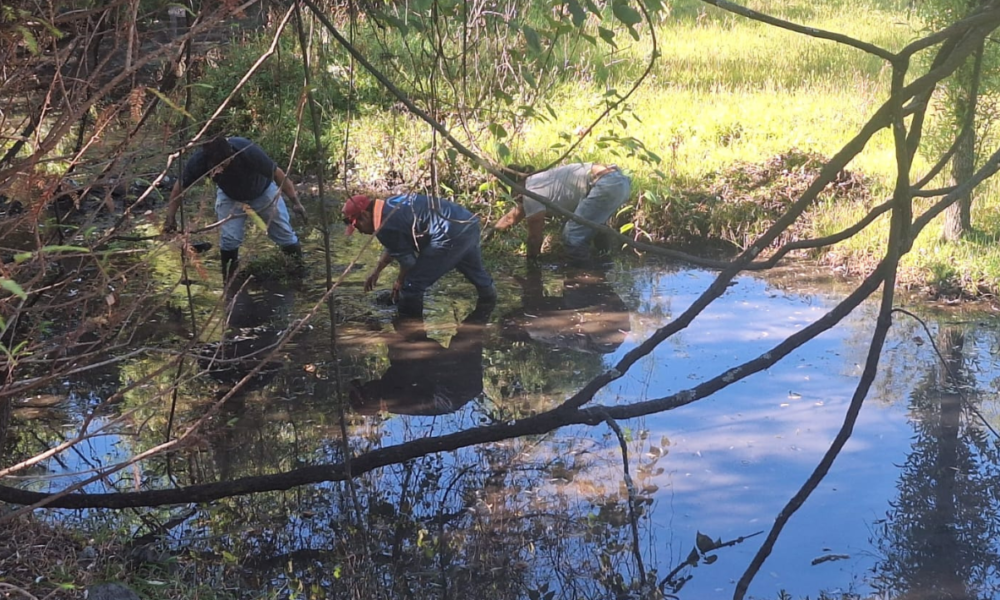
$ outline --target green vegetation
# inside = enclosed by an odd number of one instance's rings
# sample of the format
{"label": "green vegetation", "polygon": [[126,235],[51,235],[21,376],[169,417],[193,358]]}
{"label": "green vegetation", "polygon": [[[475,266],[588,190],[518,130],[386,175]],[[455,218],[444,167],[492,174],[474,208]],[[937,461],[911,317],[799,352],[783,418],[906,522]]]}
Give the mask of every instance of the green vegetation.
{"label": "green vegetation", "polygon": [[[615,162],[633,174],[636,194],[614,223],[636,237],[697,250],[744,247],[778,217],[885,99],[888,86],[886,65],[856,50],[756,23],[692,0],[625,4],[495,2],[484,8],[453,1],[368,4],[364,13],[330,10],[342,33],[418,107],[441,123],[458,141],[497,164],[515,161],[541,166],[563,160]],[[341,424],[345,373],[370,381],[392,361],[388,347],[364,348],[385,326],[378,309],[348,301],[315,320],[273,360],[260,364],[233,349],[283,337],[289,323],[235,324],[220,282],[205,260],[176,242],[142,253],[140,269],[120,242],[108,242],[119,257],[75,244],[99,239],[94,234],[41,242],[42,216],[92,124],[65,123],[56,156],[3,190],[31,209],[19,234],[34,251],[8,241],[16,253],[0,279],[0,309],[21,316],[19,332],[5,312],[0,320],[0,351],[15,385],[33,370],[53,370],[52,389],[77,376],[78,354],[95,359],[109,347],[155,349],[155,356],[119,361],[101,375],[112,390],[101,394],[130,412],[143,437],[122,437],[114,451],[136,455],[197,425],[251,367],[263,367],[188,442],[117,479],[124,487],[190,485],[338,461],[345,451],[365,452],[383,444],[379,428],[356,422]],[[537,438],[422,458],[349,483],[227,499],[208,507],[191,527],[210,539],[198,565],[223,577],[245,557],[278,555],[268,581],[288,584],[281,597],[314,597],[342,576],[351,595],[367,596],[387,581],[414,586],[395,594],[417,597],[438,590],[438,573],[455,567],[467,595],[551,597],[545,579],[572,555],[601,555],[585,565],[594,597],[625,596],[656,579],[630,573],[623,491],[617,479],[585,472],[594,448],[540,444]],[[187,72],[198,74],[167,92],[169,109],[156,114],[166,133],[156,143],[163,158],[177,130],[196,131],[225,102],[222,119],[208,130],[254,137],[300,182],[321,170],[338,178],[323,205],[336,208],[337,195],[360,188],[430,190],[455,197],[492,221],[510,206],[505,190],[398,101],[306,12],[312,84],[304,82],[302,51],[292,18],[268,58],[278,18],[230,45],[214,43]],[[483,383],[492,403],[478,407],[480,423],[507,422],[548,408],[607,368],[600,355],[574,356],[509,329],[482,356],[495,370]],[[1000,202],[993,183],[978,194],[974,235],[945,246],[937,226],[927,230],[906,260],[904,283],[922,284],[939,295],[1000,290],[1000,261],[994,258]],[[779,243],[839,232],[886,198],[896,167],[889,131],[881,132]],[[749,1],[751,8],[892,49],[899,49],[926,30],[902,0],[867,2]],[[861,273],[885,252],[887,236],[885,219],[819,257]],[[243,257],[244,273],[259,280],[298,279],[282,254],[254,255],[252,242]],[[494,272],[510,275],[522,268],[517,234],[494,240],[486,250]],[[213,597],[209,576],[179,577],[169,569],[170,593],[142,588],[147,597]],[[293,568],[282,552],[307,538],[335,551],[324,565]],[[342,364],[318,351],[336,323],[366,352]],[[25,458],[64,439],[63,428],[39,434],[24,426],[9,445]],[[317,140],[308,126],[307,91],[316,99],[323,123]],[[618,465],[618,448],[609,433],[597,457],[603,464]],[[138,531],[138,518],[124,512],[108,538]],[[139,122],[147,95],[134,93],[132,111],[117,127]],[[95,160],[75,173],[103,172],[133,148],[121,147],[115,161]],[[138,580],[111,567],[100,575],[159,586],[160,572]],[[110,123],[111,94],[84,113]],[[42,588],[84,585],[61,569]],[[98,212],[93,206],[62,202],[78,218]],[[468,311],[465,304],[441,303],[433,316]],[[130,226],[157,231],[154,210]],[[543,280],[548,298],[559,297],[564,281]],[[307,413],[294,411],[296,395],[315,398]],[[330,252],[344,265],[354,238]],[[69,560],[89,541],[65,539]],[[264,460],[248,451],[256,440],[268,440]],[[644,458],[662,456],[658,446],[632,453]],[[549,549],[553,564],[538,562],[536,548]],[[211,222],[210,200],[193,221]],[[366,271],[360,268],[343,285],[359,285]],[[50,229],[77,228],[56,215]],[[529,521],[541,505],[553,519]],[[936,157],[919,155],[917,175]],[[33,124],[7,136],[29,139]],[[646,9],[656,29],[657,46],[648,33]],[[508,326],[515,315],[498,312],[497,321]],[[979,143],[989,148],[992,131],[985,129]],[[211,291],[190,293],[199,280]],[[361,262],[377,260],[372,246]],[[183,548],[183,527],[172,542]]]}
{"label": "green vegetation", "polygon": [[[642,87],[583,139],[567,159],[615,162],[633,174],[635,205],[620,215],[617,224],[640,236],[674,245],[710,242],[740,247],[770,223],[784,202],[793,200],[801,185],[782,189],[782,173],[762,184],[772,197],[738,188],[741,171],[754,179],[789,157],[810,156],[818,162],[840,149],[888,95],[888,69],[883,61],[854,49],[757,23],[693,0],[679,0],[654,15],[659,57]],[[586,20],[582,30],[594,39],[568,34],[567,23],[540,10],[510,22],[510,48],[492,47],[484,34],[465,50],[478,71],[471,77],[454,57],[443,58],[428,51],[431,35],[416,24],[433,18],[420,5],[385,17],[393,25],[377,35],[369,22],[357,22],[356,46],[420,107],[434,113],[457,139],[498,164],[516,160],[541,166],[558,159],[610,103],[620,98],[644,72],[654,47],[641,22],[639,42],[628,35],[625,21],[607,14]],[[348,186],[420,188],[432,184],[428,167],[434,162],[439,189],[472,205],[490,220],[505,208],[504,190],[379,88],[378,82],[335,43],[314,44],[314,91],[324,117],[326,156],[315,156],[315,145],[296,123],[301,85],[300,51],[288,32],[278,50],[229,108],[229,126],[253,133],[280,154],[295,145],[308,164],[347,165]],[[976,233],[957,244],[942,243],[940,222],[928,228],[904,262],[903,283],[970,293],[1000,289],[1000,253],[994,250],[1000,197],[990,182],[978,194],[972,218]],[[897,50],[926,31],[907,3],[895,0],[858,3],[788,1],[746,4],[769,14]],[[849,167],[849,177],[864,188],[852,194],[830,194],[795,227],[795,239],[839,232],[887,197],[895,170],[891,136],[884,130]],[[823,253],[826,262],[861,273],[877,259],[887,236],[885,219],[870,229]],[[199,101],[212,107],[270,41],[265,39],[220,58],[204,79],[213,91]],[[481,65],[513,54],[523,52],[521,70],[515,74]],[[916,175],[922,174],[937,156],[916,156]],[[467,75],[462,86],[440,74]],[[941,270],[949,270],[949,286],[940,286]],[[987,130],[979,145],[988,149],[991,139]],[[444,34],[443,47],[460,43]],[[813,164],[796,183],[814,172]]]}

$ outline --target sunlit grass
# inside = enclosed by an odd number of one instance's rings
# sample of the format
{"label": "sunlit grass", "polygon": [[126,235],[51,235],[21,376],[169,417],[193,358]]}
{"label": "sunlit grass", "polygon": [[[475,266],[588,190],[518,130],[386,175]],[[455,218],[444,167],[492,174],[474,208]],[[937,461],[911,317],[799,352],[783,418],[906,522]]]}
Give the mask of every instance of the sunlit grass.
{"label": "sunlit grass", "polygon": [[[777,155],[793,151],[832,156],[854,136],[888,96],[890,70],[884,61],[853,48],[764,25],[693,0],[677,0],[656,25],[659,57],[648,80],[629,100],[626,106],[596,127],[565,160],[615,162],[633,174],[635,196],[668,197],[680,191],[697,189],[710,175],[741,163],[763,163]],[[547,96],[555,115],[532,120],[502,141],[513,152],[510,157],[500,156],[484,127],[470,137],[457,131],[457,136],[498,163],[512,160],[543,166],[561,158],[569,142],[576,141],[615,94],[623,94],[642,74],[653,48],[648,35],[635,43],[619,25],[615,31],[619,49],[609,52],[582,42],[567,43],[559,49],[574,77],[552,87]],[[839,33],[895,51],[927,32],[906,1],[889,0],[808,2],[800,0],[759,1],[745,3],[748,7],[804,25]],[[1000,202],[993,186],[979,193],[973,216],[977,234],[953,247],[940,242],[941,222],[934,222],[919,238],[904,264],[904,281],[934,280],[950,265],[967,288],[973,281],[987,281],[990,287],[1000,287],[1000,256],[994,259],[994,240],[1000,236]],[[358,168],[377,178],[389,158],[403,173],[421,170],[431,138],[427,127],[412,119],[373,113],[354,123],[356,137],[376,143],[358,149]],[[871,206],[888,199],[896,169],[891,133],[883,129],[847,168],[861,174],[872,187]],[[861,272],[884,253],[888,221],[885,217],[865,231],[834,248],[827,257]],[[808,213],[809,229],[817,236],[836,232],[860,219],[871,205],[820,205]],[[914,179],[922,175],[940,148],[926,145],[915,161]],[[910,77],[922,72],[921,62],[915,60]],[[459,175],[477,177],[475,167]],[[933,129],[935,114],[931,112],[928,127]],[[633,139],[631,148],[619,140]]]}

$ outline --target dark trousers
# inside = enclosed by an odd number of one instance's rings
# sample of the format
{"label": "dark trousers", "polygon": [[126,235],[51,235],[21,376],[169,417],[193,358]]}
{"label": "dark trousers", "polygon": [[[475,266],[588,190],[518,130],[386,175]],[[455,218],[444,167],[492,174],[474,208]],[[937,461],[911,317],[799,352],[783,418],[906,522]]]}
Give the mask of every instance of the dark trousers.
{"label": "dark trousers", "polygon": [[416,315],[422,313],[423,296],[426,290],[450,270],[455,269],[476,287],[480,296],[494,294],[492,277],[487,273],[482,263],[480,243],[480,227],[477,221],[466,226],[451,239],[451,246],[447,248],[428,248],[421,252],[414,265],[405,276],[398,303],[400,313]]}

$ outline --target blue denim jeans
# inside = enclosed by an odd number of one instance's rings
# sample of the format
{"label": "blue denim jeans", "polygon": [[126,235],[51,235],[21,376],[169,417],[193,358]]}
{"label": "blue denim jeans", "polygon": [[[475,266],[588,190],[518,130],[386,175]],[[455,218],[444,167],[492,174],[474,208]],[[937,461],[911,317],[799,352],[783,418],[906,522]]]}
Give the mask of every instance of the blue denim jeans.
{"label": "blue denim jeans", "polygon": [[[605,224],[610,218],[628,199],[630,195],[631,183],[629,178],[619,170],[605,174],[596,181],[585,198],[580,201],[575,211],[576,215],[600,224]],[[568,250],[585,249],[588,243],[595,233],[593,229],[570,220],[565,223],[562,234],[564,243]]]}
{"label": "blue denim jeans", "polygon": [[215,207],[218,219],[222,220],[230,217],[220,228],[220,250],[229,251],[238,249],[244,240],[244,233],[247,216],[244,206],[249,206],[267,225],[267,236],[280,247],[298,244],[298,238],[291,226],[288,210],[276,184],[272,182],[262,195],[247,203],[232,200],[222,190],[218,188]]}

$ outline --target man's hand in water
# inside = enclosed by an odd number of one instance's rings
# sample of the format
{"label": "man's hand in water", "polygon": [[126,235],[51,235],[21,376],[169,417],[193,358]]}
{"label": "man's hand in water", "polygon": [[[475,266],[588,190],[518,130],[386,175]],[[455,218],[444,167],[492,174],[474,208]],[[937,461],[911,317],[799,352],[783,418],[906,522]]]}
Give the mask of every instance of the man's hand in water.
{"label": "man's hand in water", "polygon": [[375,287],[379,279],[380,273],[378,270],[375,270],[367,277],[365,281],[363,290],[366,292],[372,291]]}

